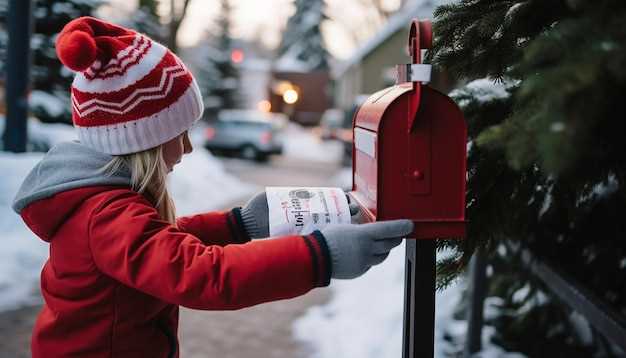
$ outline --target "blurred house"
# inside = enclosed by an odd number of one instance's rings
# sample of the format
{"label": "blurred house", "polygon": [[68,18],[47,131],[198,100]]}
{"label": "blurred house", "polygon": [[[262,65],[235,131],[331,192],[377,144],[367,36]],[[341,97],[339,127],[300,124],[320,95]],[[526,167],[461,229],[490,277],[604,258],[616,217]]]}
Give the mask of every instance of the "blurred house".
{"label": "blurred house", "polygon": [[321,23],[326,19],[323,0],[295,1],[295,11],[289,18],[282,34],[281,42],[276,51],[277,57],[272,65],[272,71],[268,91],[269,108],[273,112],[281,112],[287,115],[289,119],[304,125],[318,125],[325,110],[329,108],[331,91],[330,84],[329,66],[330,56],[324,44],[321,28]]}
{"label": "blurred house", "polygon": [[286,114],[291,120],[301,124],[309,126],[318,124],[324,112],[331,106],[330,95],[331,90],[330,75],[328,71],[282,71],[280,67],[275,67],[271,73],[270,82],[268,88],[268,95],[271,111]]}
{"label": "blurred house", "polygon": [[[335,82],[335,104],[339,109],[350,110],[355,104],[360,94],[371,94],[395,83],[395,65],[410,63],[407,49],[409,28],[412,19],[432,19],[434,9],[439,5],[449,2],[445,0],[415,0],[407,2],[405,6],[389,19],[388,23],[381,29],[379,33],[357,50],[352,57],[335,68],[332,75]],[[446,73],[433,68],[431,86],[445,93],[452,89],[453,81]]]}

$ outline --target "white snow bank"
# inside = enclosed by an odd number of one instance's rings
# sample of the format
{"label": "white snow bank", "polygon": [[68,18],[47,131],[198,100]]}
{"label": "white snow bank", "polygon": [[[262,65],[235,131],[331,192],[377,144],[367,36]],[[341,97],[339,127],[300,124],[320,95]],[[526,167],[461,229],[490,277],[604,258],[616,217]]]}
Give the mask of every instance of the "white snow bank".
{"label": "white snow bank", "polygon": [[28,122],[28,136],[31,138],[48,143],[50,147],[62,142],[78,140],[77,132],[73,126],[61,123],[43,123],[36,119],[30,118]]}
{"label": "white snow bank", "polygon": [[53,95],[43,91],[39,90],[35,90],[30,93],[29,98],[29,105],[31,108],[42,107],[46,113],[53,117],[57,117],[62,115],[66,112],[67,105],[64,101]]}
{"label": "white snow bank", "polygon": [[[374,267],[363,276],[353,280],[331,280],[332,298],[327,304],[310,308],[305,315],[295,322],[293,328],[294,337],[308,346],[312,352],[311,358],[353,357],[368,358],[396,358],[402,355],[404,273],[404,261],[405,245],[403,244],[391,251],[387,260],[380,265]],[[462,343],[467,331],[466,321],[455,320],[452,316],[461,299],[461,295],[467,283],[461,279],[444,290],[436,293],[435,328],[435,358],[455,356],[462,347],[455,346],[445,336],[453,337],[454,341]],[[495,333],[495,327],[484,325],[482,337],[483,350],[472,357],[479,358],[526,358],[522,353],[508,352],[490,342]],[[493,316],[496,309],[493,305],[493,300],[487,299],[485,313],[487,317]]]}
{"label": "white snow bank", "polygon": [[[311,308],[306,315],[294,323],[294,336],[311,346],[314,358],[340,357],[382,358],[396,358],[401,356],[403,317],[404,256],[405,248],[403,244],[391,252],[390,256],[383,264],[374,267],[362,277],[352,280],[333,280],[331,284],[333,298],[328,304]],[[443,339],[444,331],[456,332],[465,330],[465,323],[451,319],[452,312],[460,297],[461,285],[457,284],[452,286],[436,295],[436,308],[435,357],[443,357],[449,343]]]}
{"label": "white snow bank", "polygon": [[[27,121],[27,135],[30,141],[34,141],[40,143],[45,143],[47,146],[52,147],[60,142],[76,140],[78,139],[77,133],[74,127],[70,125],[61,123],[50,124],[41,122],[37,119],[33,117],[29,117]],[[6,121],[5,116],[0,114],[0,132],[4,133],[5,123]]]}
{"label": "white snow bank", "polygon": [[21,183],[33,166],[43,157],[43,153],[11,154],[0,151],[0,173],[7,173],[0,180],[0,230],[3,234],[0,240],[2,247],[0,251],[0,311],[16,308],[21,305],[37,302],[36,286],[38,282],[40,272],[48,252],[48,245],[34,236],[20,218],[11,208],[12,201]]}
{"label": "white snow bank", "polygon": [[226,172],[222,163],[202,147],[196,147],[193,152],[183,157],[181,163],[176,166],[174,170],[169,176],[169,185],[173,199],[176,205],[178,215],[187,215],[206,211],[231,209],[226,206],[245,196],[252,196],[258,190],[256,186],[243,182]]}

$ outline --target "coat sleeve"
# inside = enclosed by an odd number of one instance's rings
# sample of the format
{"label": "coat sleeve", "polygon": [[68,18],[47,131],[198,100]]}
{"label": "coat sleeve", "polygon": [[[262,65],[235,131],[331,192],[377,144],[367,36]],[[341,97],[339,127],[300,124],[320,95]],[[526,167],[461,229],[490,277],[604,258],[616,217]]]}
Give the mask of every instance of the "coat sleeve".
{"label": "coat sleeve", "polygon": [[210,212],[178,218],[176,222],[177,226],[181,231],[194,235],[206,245],[217,245],[224,246],[230,244],[242,244],[251,240],[244,228],[239,207],[235,208],[230,211],[218,212]]}
{"label": "coat sleeve", "polygon": [[316,287],[328,285],[330,280],[330,257],[323,237],[318,233],[305,236],[289,236],[266,240],[256,240],[243,244],[223,246],[215,245],[206,245],[196,236],[181,231],[175,226],[161,220],[156,211],[145,199],[136,193],[123,192],[108,199],[91,213],[89,225],[89,245],[95,264],[103,273],[122,283],[167,302],[196,309],[215,310],[237,309],[271,301],[299,296]]}

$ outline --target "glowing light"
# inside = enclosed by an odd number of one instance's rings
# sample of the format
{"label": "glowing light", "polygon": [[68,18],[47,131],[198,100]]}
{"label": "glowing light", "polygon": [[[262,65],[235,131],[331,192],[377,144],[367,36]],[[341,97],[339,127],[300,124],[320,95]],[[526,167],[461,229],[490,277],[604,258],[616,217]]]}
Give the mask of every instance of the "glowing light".
{"label": "glowing light", "polygon": [[293,89],[293,85],[288,81],[279,81],[279,82],[275,84],[273,88],[274,92],[282,96],[287,91]]}
{"label": "glowing light", "polygon": [[293,104],[297,102],[299,97],[297,92],[296,91],[292,89],[288,89],[283,95],[283,99],[285,103],[289,104]]}
{"label": "glowing light", "polygon": [[207,127],[205,133],[206,139],[208,140],[212,140],[215,136],[215,129],[212,127]]}
{"label": "glowing light", "polygon": [[233,63],[237,63],[238,64],[244,61],[244,53],[242,50],[238,49],[235,49],[231,51],[231,59]]}
{"label": "glowing light", "polygon": [[270,112],[271,110],[271,103],[267,100],[261,100],[263,101],[259,101],[257,105],[258,110],[262,112]]}

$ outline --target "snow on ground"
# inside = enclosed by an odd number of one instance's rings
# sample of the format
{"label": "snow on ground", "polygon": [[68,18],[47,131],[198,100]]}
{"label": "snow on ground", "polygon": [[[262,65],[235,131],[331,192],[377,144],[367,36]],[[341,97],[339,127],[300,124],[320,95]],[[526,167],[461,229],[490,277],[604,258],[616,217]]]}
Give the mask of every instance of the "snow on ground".
{"label": "snow on ground", "polygon": [[[17,154],[0,152],[0,173],[11,173],[10,175],[4,174],[0,180],[0,226],[2,250],[0,250],[0,311],[9,310],[40,301],[37,289],[41,269],[48,255],[48,245],[34,236],[11,207],[14,196],[23,180],[34,165],[43,157],[44,153],[27,153]],[[221,162],[200,146],[196,146],[195,151],[184,157],[169,178],[169,186],[180,216],[205,211],[224,209],[233,201],[253,194],[255,187],[245,183],[226,173]],[[46,140],[52,146],[60,141],[76,139],[73,127],[61,124],[52,125],[34,122],[29,125],[29,134]]]}
{"label": "snow on ground", "polygon": [[67,104],[55,96],[40,90],[35,90],[30,93],[29,100],[28,99],[30,108],[41,107],[46,110],[44,111],[53,117],[57,117],[63,115],[66,110]]}
{"label": "snow on ground", "polygon": [[283,134],[284,144],[284,155],[293,158],[321,162],[336,163],[340,161],[343,149],[342,144],[338,141],[323,141],[316,136],[312,135],[311,130],[306,129],[294,123],[290,123],[286,128]]}
{"label": "snow on ground", "polygon": [[[60,123],[50,124],[40,122],[37,118],[30,117],[27,122],[27,134],[30,141],[42,142],[50,146],[52,146],[60,142],[76,140],[77,138],[77,133],[72,126]],[[4,132],[5,120],[5,116],[0,114],[0,132]]]}
{"label": "snow on ground", "polygon": [[[327,304],[310,308],[305,315],[295,322],[293,328],[294,337],[308,346],[312,353],[311,358],[357,357],[364,358],[396,358],[402,356],[404,271],[405,243],[392,250],[387,260],[369,270],[365,275],[353,280],[332,280],[330,287],[332,291],[332,298]],[[461,280],[446,289],[436,293],[435,328],[435,358],[454,357],[460,348],[453,345],[444,336],[451,336],[462,343],[467,329],[466,321],[453,320],[452,314],[460,303],[461,295],[467,283]],[[495,328],[491,326],[484,326],[482,340],[483,350],[472,357],[477,358],[526,358],[523,354],[506,351],[490,342],[495,333]],[[486,304],[486,315],[492,309],[488,300]]]}
{"label": "snow on ground", "polygon": [[203,148],[196,146],[193,152],[183,157],[181,163],[176,166],[174,170],[169,176],[171,194],[176,205],[178,215],[185,215],[214,210],[231,209],[226,206],[239,199],[252,196],[257,190],[256,186],[244,182],[225,172],[222,162],[214,157],[210,152]]}
{"label": "snow on ground", "polygon": [[[353,280],[331,280],[332,298],[328,304],[312,308],[294,324],[294,334],[296,338],[310,345],[313,352],[312,358],[343,357],[380,358],[396,358],[402,356],[403,298],[404,274],[404,256],[405,248],[403,244],[391,252],[387,260],[380,265],[374,267],[363,276]],[[445,357],[444,353],[449,344],[443,340],[443,335],[446,330],[456,332],[464,330],[465,323],[453,320],[451,316],[454,307],[458,302],[463,285],[458,284],[436,294],[436,310],[435,357]]]}
{"label": "snow on ground", "polygon": [[23,180],[33,166],[43,157],[43,153],[35,153],[13,154],[0,152],[0,173],[4,173],[0,182],[0,226],[2,250],[0,250],[0,311],[16,308],[21,305],[35,302],[37,296],[33,294],[38,283],[40,271],[48,252],[48,245],[34,236],[11,207],[14,196]]}
{"label": "snow on ground", "polygon": [[73,127],[66,124],[58,123],[42,123],[35,119],[28,120],[28,136],[32,139],[45,142],[51,146],[53,146],[61,142],[77,140],[78,138],[77,132]]}
{"label": "snow on ground", "polygon": [[[17,154],[0,152],[0,173],[5,173],[0,181],[0,232],[4,233],[0,239],[3,248],[0,252],[0,311],[12,309],[20,306],[34,303],[40,300],[36,290],[39,280],[40,271],[48,254],[48,245],[34,236],[21,219],[11,208],[12,201],[21,183],[33,166],[44,157],[44,153],[25,153]],[[75,130],[71,126],[63,124],[44,124],[33,118],[28,118],[27,129],[30,140],[52,146],[62,141],[73,140],[77,138]],[[0,130],[4,131],[5,117],[0,115]]]}

